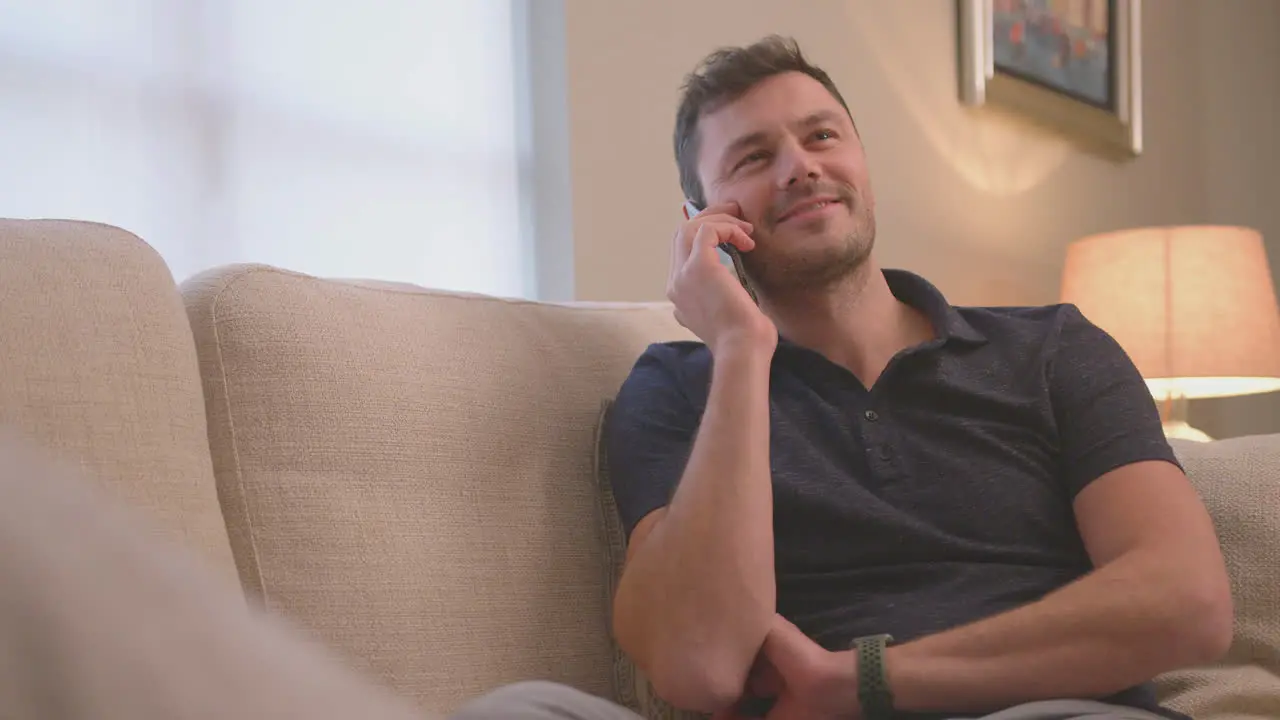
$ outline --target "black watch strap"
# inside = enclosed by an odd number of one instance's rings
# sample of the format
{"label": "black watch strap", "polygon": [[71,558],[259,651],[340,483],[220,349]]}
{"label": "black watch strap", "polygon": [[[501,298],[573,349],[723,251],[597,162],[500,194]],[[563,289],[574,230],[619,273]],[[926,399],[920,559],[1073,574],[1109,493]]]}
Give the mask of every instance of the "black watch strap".
{"label": "black watch strap", "polygon": [[886,646],[894,639],[889,635],[883,634],[858,638],[853,642],[857,653],[858,695],[863,717],[867,720],[891,720],[894,714],[894,700],[887,678],[884,659]]}

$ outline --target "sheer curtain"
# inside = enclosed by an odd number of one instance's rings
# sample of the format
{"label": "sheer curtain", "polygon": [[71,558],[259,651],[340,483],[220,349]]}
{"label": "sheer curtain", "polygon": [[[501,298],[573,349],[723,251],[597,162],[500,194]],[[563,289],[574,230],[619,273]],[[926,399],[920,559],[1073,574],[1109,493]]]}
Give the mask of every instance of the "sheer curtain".
{"label": "sheer curtain", "polygon": [[178,282],[206,267],[231,262],[262,262],[321,276],[383,278],[441,288],[528,297],[533,291],[532,253],[521,211],[518,87],[511,0],[377,0],[367,3],[320,0],[0,0],[0,216],[79,218],[117,225],[138,234],[164,256]]}

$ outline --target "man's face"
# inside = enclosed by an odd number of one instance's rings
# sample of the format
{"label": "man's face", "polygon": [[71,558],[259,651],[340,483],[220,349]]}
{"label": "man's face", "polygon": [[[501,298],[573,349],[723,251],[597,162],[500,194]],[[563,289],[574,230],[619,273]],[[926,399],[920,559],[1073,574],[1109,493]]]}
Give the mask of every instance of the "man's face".
{"label": "man's face", "polygon": [[820,82],[802,73],[785,73],[764,80],[738,99],[700,118],[699,172],[709,205],[730,201],[738,202],[744,219],[753,224],[756,248],[742,257],[751,274],[765,292],[832,282],[860,266],[870,252],[875,235],[874,202],[861,143],[846,111]]}

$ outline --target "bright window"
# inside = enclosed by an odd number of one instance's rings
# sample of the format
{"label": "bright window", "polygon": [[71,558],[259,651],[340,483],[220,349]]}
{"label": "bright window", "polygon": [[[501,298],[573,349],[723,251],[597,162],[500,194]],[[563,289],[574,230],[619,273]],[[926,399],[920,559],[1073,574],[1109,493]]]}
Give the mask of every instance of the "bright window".
{"label": "bright window", "polygon": [[256,261],[322,276],[381,278],[441,288],[514,296],[530,295],[533,253],[522,223],[516,64],[511,0],[334,2],[307,0],[0,0],[0,216],[77,218],[118,225],[139,235],[163,255],[178,281],[212,265]]}

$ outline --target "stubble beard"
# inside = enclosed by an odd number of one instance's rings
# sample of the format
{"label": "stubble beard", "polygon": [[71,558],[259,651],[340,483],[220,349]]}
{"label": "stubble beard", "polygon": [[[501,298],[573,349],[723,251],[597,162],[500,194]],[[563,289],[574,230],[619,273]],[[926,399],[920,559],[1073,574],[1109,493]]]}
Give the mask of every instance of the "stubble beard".
{"label": "stubble beard", "polygon": [[817,251],[802,253],[788,253],[783,249],[772,257],[759,256],[752,259],[753,252],[744,254],[744,262],[760,293],[776,297],[827,291],[846,282],[857,275],[866,265],[874,246],[875,236],[875,218],[868,208],[860,207],[853,217],[853,227],[837,242]]}

